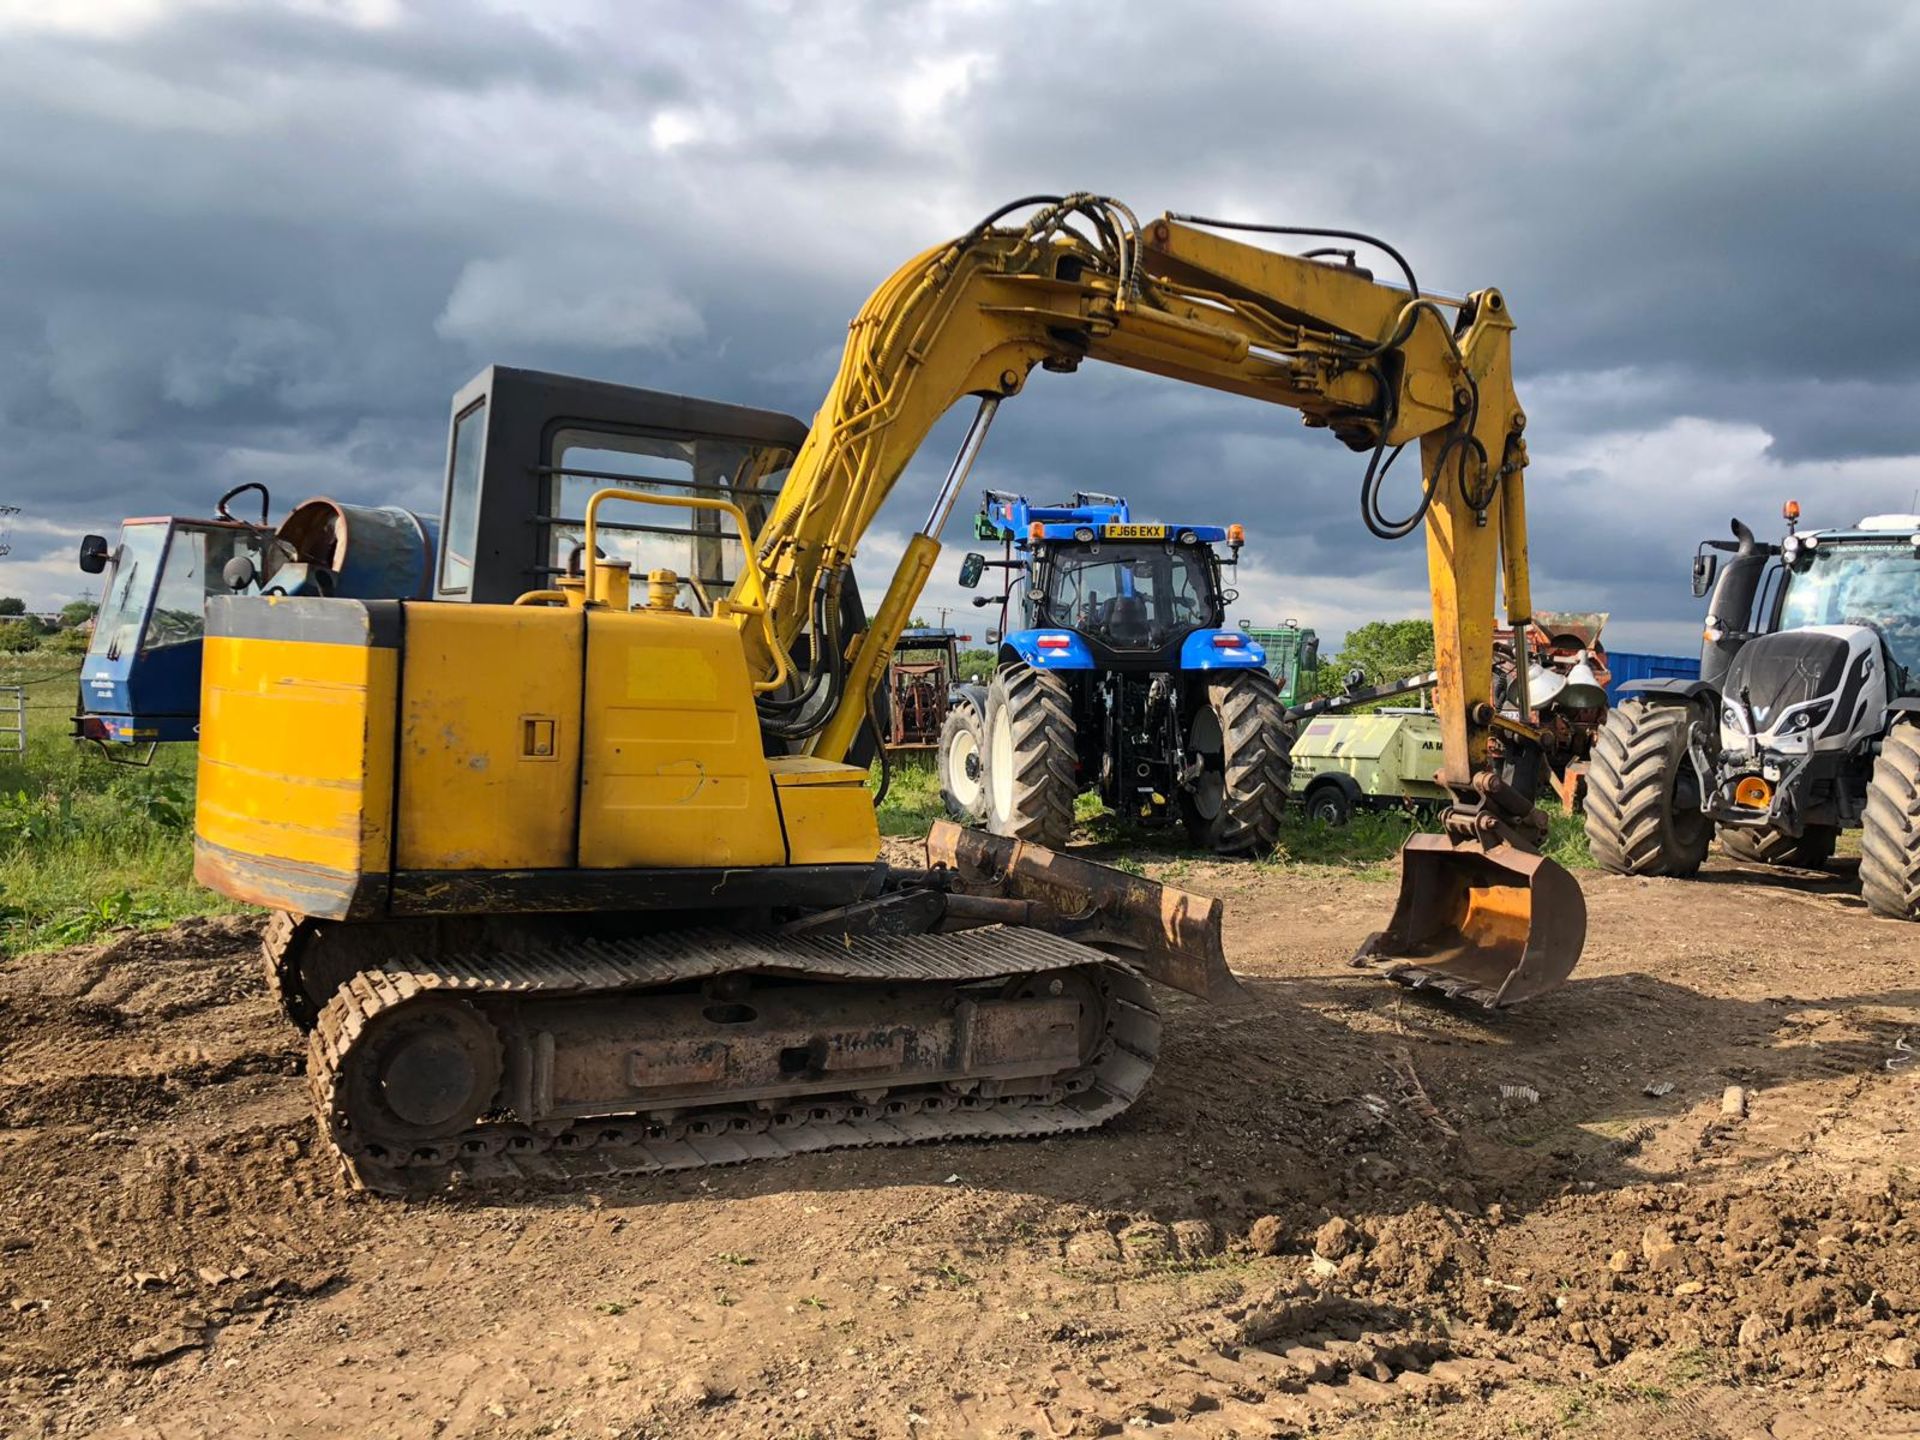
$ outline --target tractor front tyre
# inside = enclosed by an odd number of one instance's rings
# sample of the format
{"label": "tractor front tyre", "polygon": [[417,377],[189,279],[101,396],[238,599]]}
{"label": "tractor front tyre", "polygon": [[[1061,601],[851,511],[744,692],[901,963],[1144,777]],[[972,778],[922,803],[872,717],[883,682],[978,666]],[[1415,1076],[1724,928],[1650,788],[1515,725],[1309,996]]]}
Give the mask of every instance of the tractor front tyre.
{"label": "tractor front tyre", "polygon": [[1722,827],[1719,833],[1720,845],[1730,857],[1744,862],[1772,866],[1791,866],[1812,869],[1822,869],[1837,849],[1838,828],[1830,826],[1810,826],[1801,836],[1793,837],[1771,828]]}
{"label": "tractor front tyre", "polygon": [[988,686],[985,739],[987,820],[991,832],[1058,849],[1070,839],[1079,787],[1076,733],[1070,695],[1063,679],[1015,661],[1001,667]]}
{"label": "tractor front tyre", "polygon": [[937,752],[937,769],[942,799],[949,816],[967,825],[980,825],[987,815],[987,791],[985,779],[984,723],[980,709],[966,700],[956,700],[950,707],[940,733]]}
{"label": "tractor front tyre", "polygon": [[1911,921],[1920,920],[1920,724],[1895,724],[1884,740],[1869,783],[1863,822],[1860,871],[1864,898],[1870,910],[1880,916]]}
{"label": "tractor front tyre", "polygon": [[1713,837],[1713,826],[1702,812],[1699,780],[1688,751],[1694,713],[1689,706],[1631,700],[1612,709],[1594,744],[1587,778],[1585,827],[1593,860],[1604,870],[1624,875],[1686,877],[1698,872]]}
{"label": "tractor front tyre", "polygon": [[1194,843],[1221,854],[1266,854],[1275,847],[1290,788],[1292,733],[1274,681],[1265,671],[1243,671],[1208,684],[1198,697],[1188,724],[1187,752],[1200,761],[1200,771],[1181,790],[1180,801],[1183,817]]}

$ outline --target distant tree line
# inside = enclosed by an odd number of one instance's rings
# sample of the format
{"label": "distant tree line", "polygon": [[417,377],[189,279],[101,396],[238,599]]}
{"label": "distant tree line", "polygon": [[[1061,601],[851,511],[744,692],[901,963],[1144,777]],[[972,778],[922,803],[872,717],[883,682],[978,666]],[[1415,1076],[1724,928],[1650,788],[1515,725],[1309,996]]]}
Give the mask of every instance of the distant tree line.
{"label": "distant tree line", "polygon": [[14,596],[0,596],[0,652],[18,654],[42,650],[64,654],[84,654],[90,639],[90,625],[99,607],[94,601],[78,600],[68,603],[52,618],[29,614],[24,599]]}

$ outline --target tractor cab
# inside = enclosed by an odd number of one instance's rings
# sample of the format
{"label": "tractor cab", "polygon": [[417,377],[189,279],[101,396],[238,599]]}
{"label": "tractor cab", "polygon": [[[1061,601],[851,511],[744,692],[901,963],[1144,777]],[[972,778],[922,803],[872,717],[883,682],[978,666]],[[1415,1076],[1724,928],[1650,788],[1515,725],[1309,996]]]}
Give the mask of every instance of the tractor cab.
{"label": "tractor cab", "polygon": [[1920,694],[1920,589],[1920,515],[1869,516],[1851,530],[1799,531],[1782,541],[1782,587],[1772,628],[1780,632],[1843,626],[1863,627],[1879,639],[1895,668],[1894,694]]}
{"label": "tractor cab", "polygon": [[[1133,522],[1125,499],[1081,493],[1062,506],[1034,506],[1017,496],[990,493],[975,525],[979,537],[1004,541],[1006,558],[998,563],[1013,573],[1005,599],[1007,643],[1036,650],[1084,653],[1084,668],[1149,670],[1213,668],[1213,664],[1263,665],[1265,655],[1241,630],[1224,630],[1226,607],[1238,594],[1222,584],[1222,564],[1236,564],[1244,536],[1239,525],[1180,525]],[[1215,547],[1228,546],[1224,560]]]}
{"label": "tractor cab", "polygon": [[273,533],[268,527],[232,518],[147,517],[126,519],[114,546],[98,535],[86,536],[80,551],[80,569],[104,576],[100,605],[80,674],[75,736],[112,745],[143,745],[193,739],[197,733],[201,650],[206,598],[231,591],[224,577],[229,567],[243,561],[255,575],[264,571]]}
{"label": "tractor cab", "polygon": [[[250,482],[220,496],[214,518],[155,517],[126,519],[114,546],[97,534],[84,537],[78,554],[81,571],[103,576],[100,604],[80,676],[74,736],[100,745],[110,759],[125,758],[118,749],[194,740],[198,733],[202,650],[207,599],[232,594],[337,595],[359,598],[423,595],[434,541],[433,523],[400,508],[350,505],[320,497],[300,503],[276,529],[269,524],[270,497],[263,486]],[[259,492],[259,521],[233,516],[229,504],[247,491]]]}

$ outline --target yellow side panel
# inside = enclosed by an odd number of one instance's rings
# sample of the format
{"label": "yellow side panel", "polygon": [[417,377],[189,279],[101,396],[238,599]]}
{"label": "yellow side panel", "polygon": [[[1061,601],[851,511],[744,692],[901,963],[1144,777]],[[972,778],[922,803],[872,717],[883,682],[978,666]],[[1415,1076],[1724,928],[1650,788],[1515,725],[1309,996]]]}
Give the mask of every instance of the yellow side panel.
{"label": "yellow side panel", "polygon": [[400,791],[397,868],[404,870],[451,870],[565,868],[574,865],[583,639],[581,612],[533,607],[411,603],[407,604],[399,745]]}
{"label": "yellow side panel", "polygon": [[312,866],[345,875],[388,869],[397,655],[393,650],[356,644],[208,636],[204,646],[196,825],[199,838],[237,854]]}
{"label": "yellow side panel", "polygon": [[871,863],[878,855],[879,839],[872,797],[865,784],[866,772],[855,767],[800,756],[772,758],[768,763],[774,777],[792,864]]}
{"label": "yellow side panel", "polygon": [[587,613],[585,748],[582,770],[579,861],[581,867],[769,865],[784,863],[786,855],[739,632],[730,624],[680,615],[592,611]]}

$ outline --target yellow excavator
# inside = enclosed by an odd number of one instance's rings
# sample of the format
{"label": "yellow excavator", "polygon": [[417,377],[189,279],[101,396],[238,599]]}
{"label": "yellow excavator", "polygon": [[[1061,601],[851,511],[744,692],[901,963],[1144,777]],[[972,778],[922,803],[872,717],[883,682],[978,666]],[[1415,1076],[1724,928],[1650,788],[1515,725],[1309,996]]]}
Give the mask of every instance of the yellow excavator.
{"label": "yellow excavator", "polygon": [[[1388,245],[1404,284],[1378,282],[1347,249],[1278,254],[1225,231],[1343,239],[1343,234],[1168,215],[1144,225],[1116,200],[1078,194],[1017,201],[898,269],[853,319],[834,385],[810,428],[764,411],[492,367],[454,398],[434,595],[393,601],[268,594],[210,601],[203,678],[195,871],[220,893],[271,908],[266,963],[288,1013],[310,1032],[309,1081],[321,1128],[353,1184],[387,1192],[504,1175],[665,1171],[851,1145],[1043,1134],[1093,1127],[1127,1107],[1150,1076],[1161,1026],[1149,980],[1215,1001],[1240,994],[1221,952],[1219,903],[1070,856],[941,822],[912,866],[883,861],[865,762],[874,689],[939,552],[939,537],[998,406],[1039,368],[1065,374],[1094,359],[1290,407],[1367,457],[1360,495],[1367,528],[1386,539],[1426,530],[1445,749],[1446,832],[1409,841],[1396,910],[1355,959],[1401,981],[1500,1006],[1551,990],[1575,965],[1586,927],[1578,886],[1540,852],[1542,749],[1523,686],[1496,708],[1491,689],[1496,575],[1510,627],[1530,620],[1523,489],[1526,448],[1510,370],[1511,320],[1499,291],[1432,296]],[[979,403],[957,457],[870,619],[851,569],[863,534],[935,421],[965,396]],[[1420,455],[1419,499],[1403,517],[1383,513],[1381,483],[1406,445]]]}

